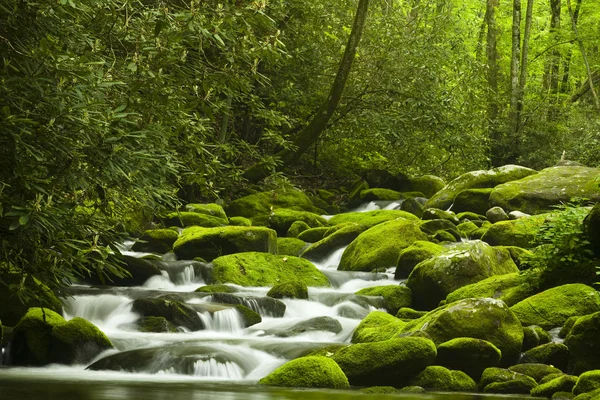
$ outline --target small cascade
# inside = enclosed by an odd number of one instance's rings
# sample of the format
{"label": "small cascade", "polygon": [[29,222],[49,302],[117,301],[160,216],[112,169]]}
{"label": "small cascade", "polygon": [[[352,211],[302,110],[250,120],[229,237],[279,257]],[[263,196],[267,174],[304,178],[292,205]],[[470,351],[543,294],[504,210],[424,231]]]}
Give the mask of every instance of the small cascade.
{"label": "small cascade", "polygon": [[193,375],[200,377],[218,378],[235,379],[239,380],[243,378],[244,374],[241,368],[235,363],[230,361],[228,362],[219,362],[213,358],[206,360],[199,360],[195,362]]}
{"label": "small cascade", "polygon": [[222,310],[211,313],[207,312],[199,313],[206,330],[222,332],[238,332],[244,329],[244,324],[240,315],[236,309],[232,308]]}
{"label": "small cascade", "polygon": [[[381,282],[393,279],[393,275],[386,273],[357,272],[339,271],[330,269],[322,269],[321,271],[326,275],[333,287],[345,292],[352,290],[352,284],[359,288],[353,291],[359,290],[365,287],[376,286],[395,283],[398,282]],[[348,282],[355,282],[351,284]]]}
{"label": "small cascade", "polygon": [[379,210],[394,210],[400,208],[403,200],[390,201],[380,200],[377,200],[362,204],[355,209],[354,209],[349,212],[365,212]]}
{"label": "small cascade", "polygon": [[313,263],[318,269],[323,270],[336,270],[340,263],[343,254],[347,246],[344,246],[334,251],[327,257],[322,260],[318,261],[313,261]]}
{"label": "small cascade", "polygon": [[95,296],[89,295],[79,295],[63,299],[64,307],[64,315],[65,319],[69,320],[75,317],[81,317],[91,322],[99,327],[102,331],[114,331],[133,323],[140,317],[132,311],[131,298],[122,295],[104,294]]}

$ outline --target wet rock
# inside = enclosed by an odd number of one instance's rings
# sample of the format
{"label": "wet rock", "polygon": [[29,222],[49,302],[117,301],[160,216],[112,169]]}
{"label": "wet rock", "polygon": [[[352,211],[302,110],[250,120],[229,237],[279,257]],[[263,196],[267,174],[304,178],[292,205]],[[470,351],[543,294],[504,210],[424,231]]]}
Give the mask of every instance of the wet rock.
{"label": "wet rock", "polygon": [[509,370],[529,376],[536,380],[537,382],[541,382],[542,379],[549,375],[554,374],[562,374],[561,370],[553,366],[541,363],[522,363],[524,364],[519,364],[509,367]]}
{"label": "wet rock", "polygon": [[204,329],[204,325],[196,311],[184,304],[174,300],[169,300],[162,298],[141,298],[133,301],[132,306],[132,311],[144,317],[162,317],[176,326],[182,326],[193,331]]}
{"label": "wet rock", "polygon": [[305,222],[311,228],[328,226],[328,222],[324,218],[317,214],[305,211],[300,211],[284,208],[279,208],[274,210],[269,214],[268,221],[269,227],[276,231],[279,236],[285,236],[294,222],[299,221]]}
{"label": "wet rock", "polygon": [[460,223],[454,212],[441,210],[442,209],[431,208],[427,208],[423,210],[422,220],[445,220],[451,222],[454,226]]}
{"label": "wet rock", "polygon": [[299,257],[302,252],[308,247],[307,243],[299,239],[290,237],[283,237],[285,238],[277,237],[277,255],[284,255]]}
{"label": "wet rock", "polygon": [[364,202],[374,201],[381,200],[393,201],[402,199],[403,195],[399,192],[394,190],[382,188],[373,188],[371,189],[365,189],[360,192],[360,199]]}
{"label": "wet rock", "polygon": [[132,251],[157,253],[162,254],[166,253],[172,250],[173,246],[179,235],[175,230],[169,229],[155,229],[151,230],[148,230],[143,233],[139,239],[132,247]]}
{"label": "wet rock", "polygon": [[262,315],[277,317],[281,317],[285,314],[286,305],[279,300],[268,297],[244,297],[226,293],[214,293],[212,296],[212,301],[218,303],[235,305],[240,304],[245,306]]}
{"label": "wet rock", "polygon": [[502,356],[501,351],[494,345],[486,340],[463,337],[452,339],[437,346],[437,353],[436,364],[443,366],[449,369],[462,371],[475,380],[479,380],[483,371],[487,368],[497,366]]}
{"label": "wet rock", "polygon": [[509,217],[505,211],[500,207],[496,206],[491,208],[484,212],[484,213],[486,217],[491,223],[495,223],[508,220],[510,218]]}
{"label": "wet rock", "polygon": [[173,324],[163,317],[155,317],[151,316],[149,317],[144,317],[137,321],[138,329],[141,332],[152,332],[156,333],[169,332],[177,332],[177,327]]}
{"label": "wet rock", "polygon": [[384,312],[378,311],[372,311],[367,317],[363,319],[355,329],[351,341],[353,343],[362,343],[384,341],[397,336],[401,333],[406,324],[399,319]]}
{"label": "wet rock", "polygon": [[411,213],[412,214],[419,218],[421,218],[422,217],[424,208],[422,204],[418,199],[414,198],[408,198],[404,200],[400,206],[400,210]]}
{"label": "wet rock", "polygon": [[308,287],[302,282],[294,281],[290,281],[274,285],[267,294],[267,296],[278,299],[286,298],[303,299],[308,299]]}
{"label": "wet rock", "polygon": [[578,318],[566,338],[564,344],[569,348],[569,359],[567,372],[577,375],[590,370],[600,369],[600,312],[595,313]]}
{"label": "wet rock", "polygon": [[577,382],[577,377],[569,375],[563,375],[548,382],[539,385],[531,390],[530,394],[533,396],[542,397],[552,397],[553,394],[557,392],[571,392]]}
{"label": "wet rock", "polygon": [[411,291],[408,287],[399,285],[387,285],[385,286],[376,286],[362,289],[355,293],[356,295],[369,296],[381,296],[384,300],[385,307],[390,314],[395,315],[401,307],[410,307],[412,299]]}
{"label": "wet rock", "polygon": [[301,253],[301,257],[313,260],[320,261],[329,255],[334,251],[349,244],[363,232],[368,229],[368,226],[351,222],[350,222],[337,225],[329,229],[325,237],[321,240],[311,245]]}
{"label": "wet rock", "polygon": [[339,321],[333,318],[325,316],[321,316],[302,321],[296,324],[290,328],[280,332],[276,332],[275,335],[281,337],[290,337],[295,336],[309,332],[322,331],[335,333],[336,334],[342,331],[342,327]]}
{"label": "wet rock", "polygon": [[525,352],[521,357],[520,362],[525,363],[539,363],[552,365],[562,370],[567,370],[567,366],[569,358],[569,349],[563,343],[551,342],[533,348]]}
{"label": "wet rock", "polygon": [[542,328],[538,326],[532,325],[523,328],[524,332],[524,337],[522,349],[524,352],[540,345],[548,343],[551,341],[550,335]]}
{"label": "wet rock", "polygon": [[462,371],[450,370],[442,366],[428,366],[408,383],[411,386],[419,386],[431,391],[458,392],[473,392],[477,391],[477,385],[474,380]]}
{"label": "wet rock", "polygon": [[310,357],[302,357],[288,362],[281,366],[259,381],[259,384],[271,386],[298,387],[318,388],[349,389],[349,384],[347,378],[336,362],[329,358],[325,357],[312,356]]}
{"label": "wet rock", "polygon": [[260,314],[249,308],[241,304],[236,304],[235,308],[242,318],[243,324],[245,328],[255,325],[262,322],[262,318]]}

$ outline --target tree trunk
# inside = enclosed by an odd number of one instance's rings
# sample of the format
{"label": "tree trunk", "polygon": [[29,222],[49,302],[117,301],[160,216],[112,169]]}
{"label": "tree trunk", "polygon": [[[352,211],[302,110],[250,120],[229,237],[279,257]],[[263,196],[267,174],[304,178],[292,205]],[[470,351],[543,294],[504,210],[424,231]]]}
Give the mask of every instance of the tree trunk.
{"label": "tree trunk", "polygon": [[[287,166],[295,162],[316,142],[320,135],[326,128],[328,122],[335,111],[339,103],[355,57],[356,51],[364,30],[370,0],[359,0],[351,32],[341,61],[338,68],[337,73],[327,98],[307,126],[298,133],[291,149],[285,149],[279,152],[275,155],[281,162],[283,166]],[[267,177],[269,173],[269,166],[261,163],[258,163],[250,168],[243,176],[247,179],[255,182]]]}
{"label": "tree trunk", "polygon": [[517,102],[517,111],[515,131],[515,137],[520,137],[521,124],[524,105],[525,88],[527,79],[528,58],[530,34],[531,34],[531,30],[533,6],[533,0],[528,0],[527,6],[524,35],[522,49],[521,60],[518,97]]}
{"label": "tree trunk", "polygon": [[[559,91],[559,72],[561,55],[556,47],[551,53],[549,63],[546,68],[544,81],[545,87],[550,96],[550,105],[548,113],[548,120],[552,121],[556,120],[557,114],[556,104]],[[556,36],[556,32],[560,29],[561,21],[561,0],[550,0],[551,14],[550,32],[551,36]]]}
{"label": "tree trunk", "polygon": [[491,142],[490,151],[490,159],[493,166],[500,166],[502,152],[500,146],[502,141],[501,132],[498,127],[498,116],[499,112],[498,95],[498,74],[499,76],[498,61],[497,42],[498,30],[496,22],[496,10],[499,4],[499,0],[487,0],[485,19],[486,19],[487,31],[486,46],[487,68],[486,78],[488,85],[488,105],[487,109],[488,127],[488,136]]}
{"label": "tree trunk", "polygon": [[[520,54],[520,33],[521,11],[521,0],[513,0],[512,40],[511,70],[510,79],[511,79],[509,127],[509,132],[508,139],[512,141],[516,140],[519,128],[518,113],[519,74]],[[505,161],[510,162],[515,162],[517,153],[515,147],[516,143],[513,143],[510,150],[507,154]]]}
{"label": "tree trunk", "polygon": [[[569,51],[563,63],[563,73],[562,80],[560,86],[560,93],[565,94],[569,92],[570,65],[572,57],[572,50]],[[578,0],[574,11],[573,18],[576,26],[578,19],[581,6],[582,0]]]}

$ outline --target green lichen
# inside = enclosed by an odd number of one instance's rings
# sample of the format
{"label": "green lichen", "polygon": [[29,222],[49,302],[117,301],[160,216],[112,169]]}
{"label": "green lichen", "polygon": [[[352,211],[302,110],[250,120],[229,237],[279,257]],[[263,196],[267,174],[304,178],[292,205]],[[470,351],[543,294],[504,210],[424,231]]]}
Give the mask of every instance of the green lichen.
{"label": "green lichen", "polygon": [[408,383],[409,385],[422,387],[427,390],[438,391],[476,392],[477,388],[475,381],[462,371],[452,371],[442,366],[428,366]]}
{"label": "green lichen", "polygon": [[463,337],[452,339],[437,346],[437,353],[436,363],[449,369],[458,370],[462,371],[475,380],[479,379],[483,371],[487,368],[497,366],[502,356],[501,351],[494,345],[486,340]]}
{"label": "green lichen", "polygon": [[243,286],[272,286],[281,282],[298,281],[310,286],[330,286],[328,278],[310,262],[306,260],[291,256],[280,256],[267,253],[253,252],[246,252],[219,257],[213,260],[213,283],[231,283]]}
{"label": "green lichen", "polygon": [[307,249],[307,243],[302,240],[296,238],[290,237],[277,237],[277,254],[280,255],[299,256],[306,247]]}
{"label": "green lichen", "polygon": [[355,293],[356,295],[369,296],[381,296],[384,300],[385,307],[390,314],[395,315],[401,307],[410,307],[412,299],[411,290],[405,286],[395,285],[387,285],[385,286],[376,286],[362,289]]}
{"label": "green lichen", "polygon": [[308,299],[308,288],[306,284],[302,282],[296,281],[290,281],[277,284],[272,287],[267,294],[267,296],[279,299],[285,298],[304,299]]}
{"label": "green lichen", "polygon": [[404,322],[384,312],[378,311],[373,311],[364,318],[355,329],[351,341],[353,343],[363,343],[384,341],[395,337],[401,333],[405,324]]}
{"label": "green lichen", "polygon": [[296,387],[321,388],[344,389],[349,388],[348,380],[336,362],[329,358],[325,357],[312,356],[310,357],[302,357],[288,362],[275,370],[267,376],[260,380],[259,384],[271,386]]}

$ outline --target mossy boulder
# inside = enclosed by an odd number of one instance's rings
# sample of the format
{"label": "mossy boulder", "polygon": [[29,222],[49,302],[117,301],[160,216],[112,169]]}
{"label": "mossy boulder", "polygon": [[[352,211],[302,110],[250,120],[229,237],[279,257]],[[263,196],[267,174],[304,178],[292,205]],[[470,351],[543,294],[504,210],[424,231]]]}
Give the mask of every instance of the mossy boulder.
{"label": "mossy boulder", "polygon": [[292,256],[279,256],[268,253],[254,252],[241,253],[226,255],[213,260],[212,283],[231,283],[243,286],[272,286],[278,283],[294,281],[302,282],[308,286],[330,286],[329,281],[326,276],[307,260]]}
{"label": "mossy boulder", "polygon": [[330,255],[335,250],[348,245],[354,240],[363,232],[370,227],[356,223],[344,223],[329,229],[325,237],[321,240],[311,245],[301,253],[301,257],[313,260],[319,261]]}
{"label": "mossy boulder", "polygon": [[347,247],[342,256],[338,269],[344,271],[365,271],[367,272],[375,270],[384,271],[388,268],[396,266],[400,252],[411,245],[418,240],[426,240],[427,236],[419,229],[419,225],[416,221],[404,219],[389,221],[375,226],[362,233]]}
{"label": "mossy boulder", "polygon": [[549,334],[542,328],[538,326],[533,325],[523,328],[524,333],[524,337],[522,349],[524,352],[529,350],[540,345],[548,343],[552,340]]}
{"label": "mossy boulder", "polygon": [[553,342],[548,343],[537,346],[524,352],[520,361],[524,363],[540,363],[552,365],[562,370],[567,370],[567,368],[569,357],[569,349],[563,343]]}
{"label": "mossy boulder", "polygon": [[401,307],[410,307],[412,299],[411,291],[408,287],[399,285],[387,285],[385,286],[376,286],[362,289],[355,293],[356,295],[367,296],[381,296],[384,300],[385,307],[389,314],[395,315]]}
{"label": "mossy boulder", "polygon": [[479,383],[479,387],[484,393],[505,394],[529,394],[532,389],[538,386],[538,383],[534,379],[529,376],[506,369],[492,367],[485,370],[482,375],[481,379]]}
{"label": "mossy boulder", "polygon": [[226,226],[228,227],[210,228],[191,228],[185,229],[180,237],[174,244],[174,251],[178,258],[190,260],[200,256],[209,262],[220,256],[225,255],[244,252],[262,252],[275,254],[277,251],[277,235],[274,230],[263,227],[254,227]]}
{"label": "mossy boulder", "polygon": [[222,284],[217,284],[215,285],[207,285],[200,287],[195,290],[195,292],[206,293],[234,293],[238,291],[237,289],[231,286]]}
{"label": "mossy boulder", "polygon": [[317,214],[305,211],[300,211],[284,208],[280,208],[272,211],[268,218],[269,227],[275,230],[279,236],[285,236],[294,222],[299,221],[305,222],[311,228],[328,226],[328,223],[324,218]]}
{"label": "mossy boulder", "polygon": [[301,240],[306,241],[304,242],[314,243],[322,240],[329,231],[329,227],[319,227],[315,228],[311,228],[304,231],[300,233],[297,237]]}
{"label": "mossy boulder", "polygon": [[366,202],[371,201],[383,200],[388,201],[393,201],[402,199],[403,195],[399,192],[394,190],[382,188],[374,188],[370,189],[365,189],[360,192],[360,199]]}
{"label": "mossy boulder", "polygon": [[509,217],[507,213],[500,207],[496,206],[489,209],[485,212],[485,215],[488,220],[489,221],[494,224],[498,222],[509,220]]}
{"label": "mossy boulder", "polygon": [[341,332],[343,328],[340,322],[334,318],[326,316],[322,316],[318,317],[315,317],[298,323],[289,328],[274,334],[279,337],[290,337],[295,336],[309,332],[321,331],[324,332],[330,332],[336,334]]}
{"label": "mossy boulder", "polygon": [[307,249],[307,243],[302,240],[296,238],[290,237],[277,237],[277,255],[301,256],[300,255],[306,247]]}
{"label": "mossy boulder", "polygon": [[477,385],[474,380],[462,371],[455,370],[451,370],[442,366],[436,366],[427,367],[409,382],[409,386],[420,386],[429,391],[460,392],[473,392],[477,391]]}
{"label": "mossy boulder", "polygon": [[412,177],[408,179],[408,184],[405,186],[403,186],[403,190],[407,190],[411,191],[422,192],[426,197],[430,197],[434,195],[441,190],[446,186],[446,182],[442,178],[432,175],[421,175],[423,176]]}
{"label": "mossy boulder", "polygon": [[521,321],[524,326],[532,325],[536,325],[546,329],[550,329],[562,326],[570,316],[585,315],[600,311],[600,296],[596,290],[584,284],[568,284],[549,289],[528,298],[512,306],[511,309]]}
{"label": "mossy boulder", "polygon": [[531,396],[540,397],[552,397],[553,394],[557,392],[571,392],[577,382],[577,376],[567,375],[566,374],[560,376],[545,383],[541,384],[534,388],[530,392]]}
{"label": "mossy boulder", "polygon": [[190,226],[211,227],[217,227],[229,224],[228,220],[200,213],[185,211],[175,212],[167,214],[164,220],[165,226],[190,227]]}
{"label": "mossy boulder", "polygon": [[155,229],[151,230],[146,230],[132,247],[132,250],[142,252],[149,252],[163,254],[172,250],[173,246],[179,235],[175,230],[169,229]]}
{"label": "mossy boulder", "polygon": [[253,310],[241,304],[236,304],[234,307],[242,319],[245,328],[249,327],[262,322],[262,318],[260,314]]}
{"label": "mossy boulder", "polygon": [[285,314],[286,309],[286,305],[280,300],[269,297],[258,297],[250,296],[248,297],[240,295],[228,293],[213,293],[209,299],[211,302],[226,305],[243,305],[266,316],[279,318]]}
{"label": "mossy boulder", "polygon": [[571,318],[570,316],[562,327],[559,332],[558,337],[564,339],[570,332],[572,328],[580,316],[572,316]]}
{"label": "mossy boulder", "polygon": [[250,218],[261,215],[270,214],[273,209],[284,208],[312,212],[319,212],[306,194],[298,190],[292,189],[283,189],[256,193],[234,200],[224,208],[229,217],[240,216]]}
{"label": "mossy boulder", "polygon": [[49,309],[57,313],[62,313],[63,306],[61,301],[55,295],[49,287],[34,278],[33,284],[39,298],[33,298],[27,299],[24,304],[15,293],[15,292],[9,289],[8,285],[17,283],[24,278],[24,274],[8,273],[2,272],[2,279],[6,285],[0,283],[0,318],[5,326],[15,326],[18,322],[27,312],[32,307],[36,307],[42,304],[45,309]]}
{"label": "mossy boulder", "polygon": [[538,291],[539,274],[535,271],[528,271],[526,272],[516,272],[493,276],[472,284],[464,286],[450,293],[446,298],[448,303],[468,298],[489,297],[504,301],[509,307],[537,293]]}
{"label": "mossy boulder", "polygon": [[336,215],[329,220],[329,225],[336,225],[344,223],[355,223],[369,227],[372,227],[387,221],[394,220],[399,218],[413,220],[417,220],[418,218],[412,214],[401,210],[373,210],[375,211],[359,212],[354,212],[344,213]]}
{"label": "mossy boulder", "polygon": [[400,210],[408,212],[414,215],[419,218],[421,218],[422,217],[424,208],[422,203],[417,199],[413,198],[408,198],[403,201],[402,202],[400,206]]}
{"label": "mossy boulder", "polygon": [[552,206],[568,202],[573,198],[586,198],[593,201],[600,201],[600,169],[574,166],[547,168],[534,175],[500,185],[494,188],[490,196],[490,205],[499,206],[508,212],[516,210],[529,214],[539,214],[551,210]]}
{"label": "mossy boulder", "polygon": [[536,240],[536,235],[550,214],[542,214],[529,217],[526,217],[515,220],[497,222],[490,226],[480,239],[486,242],[493,246],[515,246],[527,249],[535,247],[539,244]]}
{"label": "mossy boulder", "polygon": [[437,346],[437,353],[436,364],[443,366],[450,369],[463,371],[473,379],[478,381],[485,369],[491,367],[496,367],[500,362],[502,355],[500,350],[493,344],[485,340],[466,337],[461,337],[452,339]]}
{"label": "mossy boulder", "polygon": [[433,196],[429,200],[426,204],[427,208],[432,207],[447,210],[453,203],[458,194],[465,190],[480,188],[492,188],[503,183],[523,178],[536,173],[536,171],[528,168],[512,165],[508,165],[488,170],[474,171],[463,174],[450,182]]}
{"label": "mossy boulder", "polygon": [[577,375],[589,370],[600,369],[600,312],[595,313],[578,318],[566,338],[564,343],[569,349],[569,360],[567,372]]}
{"label": "mossy boulder", "polygon": [[94,325],[80,317],[67,321],[60,315],[49,309],[30,308],[17,324],[14,329],[11,350],[11,357],[13,365],[21,365],[42,366],[51,363],[71,364],[76,363],[87,363],[99,353],[112,347],[110,340]]}
{"label": "mossy boulder", "polygon": [[191,203],[184,206],[187,211],[203,214],[222,220],[224,224],[229,223],[228,218],[222,206],[218,204],[214,203],[203,203],[205,204],[197,203]]}
{"label": "mossy boulder", "polygon": [[286,233],[286,236],[289,237],[297,238],[303,231],[310,229],[310,226],[305,222],[301,220],[297,221],[294,221],[290,226]]}
{"label": "mossy boulder", "polygon": [[421,218],[424,220],[445,220],[451,222],[454,226],[460,223],[454,212],[450,211],[447,211],[435,208],[425,208]]}
{"label": "mossy boulder", "polygon": [[421,262],[443,253],[445,248],[443,246],[427,241],[415,241],[414,243],[400,252],[394,276],[394,279],[404,279],[408,277],[416,265]]}
{"label": "mossy boulder", "polygon": [[398,389],[395,388],[391,386],[372,386],[374,387],[363,388],[359,389],[359,392],[366,394],[376,395],[385,394],[391,394],[398,393]]}
{"label": "mossy boulder", "polygon": [[460,288],[483,280],[491,276],[519,272],[509,253],[505,250],[492,247],[481,241],[473,241],[452,246],[439,255],[419,263],[413,270],[409,276],[406,284],[413,292],[413,307],[422,310],[429,310],[434,308],[451,293]]}
{"label": "mossy boulder", "polygon": [[600,258],[600,201],[592,208],[584,220],[584,231],[593,251],[596,256]]}
{"label": "mossy boulder", "polygon": [[529,376],[539,382],[545,377],[552,374],[562,374],[562,371],[554,366],[541,363],[522,363],[524,364],[519,364],[509,367],[509,370]]}
{"label": "mossy boulder", "polygon": [[418,337],[402,337],[379,342],[354,344],[338,351],[331,358],[337,362],[348,378],[350,384],[361,386],[400,386],[412,377],[434,362],[437,353],[434,343],[429,339]]}
{"label": "mossy boulder", "polygon": [[470,337],[489,341],[499,349],[502,353],[501,365],[513,365],[519,357],[523,338],[522,326],[514,313],[501,301],[489,298],[480,298],[478,299],[466,299],[445,305],[430,312],[418,319],[407,322],[402,330],[403,333],[407,332],[422,331],[428,334],[437,345],[459,337]]}
{"label": "mossy boulder", "polygon": [[581,374],[575,386],[572,391],[576,395],[600,389],[600,370],[590,370],[592,371],[587,371]]}
{"label": "mossy boulder", "polygon": [[170,322],[164,317],[158,317],[150,316],[148,317],[140,318],[137,322],[138,331],[143,332],[161,333],[166,332],[177,332],[177,328],[174,324]]}
{"label": "mossy boulder", "polygon": [[489,197],[493,189],[491,188],[485,188],[481,189],[469,189],[459,192],[455,198],[452,209],[455,213],[466,212],[473,212],[479,214],[485,215],[489,207]]}
{"label": "mossy boulder", "polygon": [[466,238],[470,238],[472,233],[478,229],[479,229],[479,225],[478,227],[474,222],[470,221],[465,221],[457,225],[457,228],[462,235]]}
{"label": "mossy boulder", "polygon": [[355,329],[351,341],[353,343],[363,343],[384,341],[400,335],[406,323],[387,313],[379,311],[371,311],[359,324]]}
{"label": "mossy boulder", "polygon": [[233,217],[229,218],[229,224],[232,226],[252,226],[252,222],[249,218],[241,217],[237,216],[239,217]]}
{"label": "mossy boulder", "polygon": [[161,298],[141,298],[133,301],[132,306],[132,311],[138,314],[142,317],[162,317],[176,326],[182,326],[193,331],[204,329],[204,324],[195,310],[184,304],[178,301]]}
{"label": "mossy boulder", "polygon": [[308,299],[308,289],[307,285],[303,282],[297,281],[291,281],[280,283],[275,285],[268,291],[267,296],[279,299],[285,298],[304,299]]}
{"label": "mossy boulder", "polygon": [[310,356],[312,357],[302,357],[288,362],[276,369],[268,375],[260,380],[259,384],[271,386],[296,387],[343,389],[349,388],[348,380],[344,373],[335,361],[326,357]]}
{"label": "mossy boulder", "polygon": [[425,311],[418,311],[411,308],[403,307],[405,308],[400,308],[396,314],[396,318],[402,319],[405,320],[410,320],[417,319],[423,316],[428,313]]}

